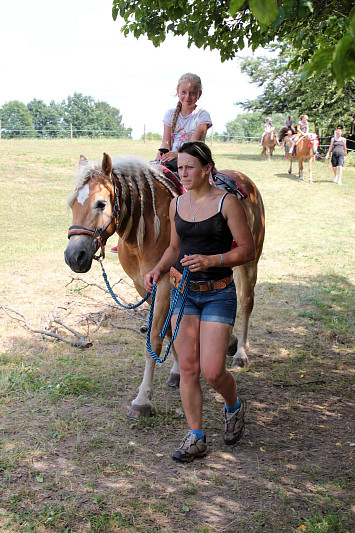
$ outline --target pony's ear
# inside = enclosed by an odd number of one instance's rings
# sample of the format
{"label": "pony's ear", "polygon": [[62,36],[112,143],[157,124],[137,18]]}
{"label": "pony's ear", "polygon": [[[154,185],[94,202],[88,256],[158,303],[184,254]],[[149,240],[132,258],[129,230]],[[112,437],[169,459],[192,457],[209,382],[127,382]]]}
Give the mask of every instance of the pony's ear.
{"label": "pony's ear", "polygon": [[88,162],[87,158],[83,155],[80,155],[79,160],[79,166],[86,165]]}
{"label": "pony's ear", "polygon": [[102,171],[106,176],[110,176],[112,171],[112,162],[111,158],[108,154],[104,153],[103,155],[102,166]]}

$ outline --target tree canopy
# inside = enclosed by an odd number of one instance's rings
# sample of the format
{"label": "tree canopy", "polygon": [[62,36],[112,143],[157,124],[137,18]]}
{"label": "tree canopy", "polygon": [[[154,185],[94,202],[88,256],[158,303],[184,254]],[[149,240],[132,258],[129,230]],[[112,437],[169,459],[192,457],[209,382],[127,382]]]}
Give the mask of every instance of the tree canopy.
{"label": "tree canopy", "polygon": [[222,61],[232,58],[247,45],[254,51],[259,47],[265,47],[275,42],[281,44],[287,41],[293,48],[294,52],[290,66],[297,69],[303,65],[303,78],[307,77],[314,72],[318,73],[330,66],[332,76],[340,87],[355,74],[355,8],[352,0],[283,0],[168,0],[113,0],[112,12],[114,20],[119,16],[125,21],[122,30],[125,35],[132,32],[135,37],[146,35],[157,47],[163,42],[169,32],[175,35],[188,35],[188,47],[193,44],[199,47],[219,50]]}
{"label": "tree canopy", "polygon": [[321,76],[311,75],[304,86],[302,82],[302,72],[300,68],[294,72],[287,68],[289,61],[286,48],[283,54],[276,58],[264,57],[247,57],[240,61],[241,71],[247,74],[252,82],[263,88],[263,93],[256,99],[244,102],[235,102],[248,111],[258,111],[264,115],[279,113],[289,114],[296,117],[304,113],[308,114],[318,134],[325,135],[332,132],[336,124],[342,124],[350,135],[354,133],[355,109],[354,103],[355,99],[355,83],[354,79],[346,81],[341,89],[337,87],[329,68],[324,70]]}
{"label": "tree canopy", "polygon": [[35,132],[34,128],[31,114],[24,103],[15,100],[4,104],[0,111],[1,127],[7,130],[11,130],[11,134],[9,136],[13,137],[17,137],[22,136],[24,131],[28,134],[34,134]]}

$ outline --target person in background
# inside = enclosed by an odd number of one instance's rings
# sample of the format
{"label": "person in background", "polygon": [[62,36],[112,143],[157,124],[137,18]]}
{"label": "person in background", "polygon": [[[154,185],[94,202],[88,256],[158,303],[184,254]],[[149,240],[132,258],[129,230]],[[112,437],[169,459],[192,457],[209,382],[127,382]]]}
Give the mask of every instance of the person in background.
{"label": "person in background", "polygon": [[303,137],[306,137],[309,133],[309,129],[308,116],[306,115],[301,115],[299,121],[297,125],[297,131],[295,135],[291,140],[291,146],[289,150],[289,155],[293,155],[292,154],[295,147]]}
{"label": "person in background", "polygon": [[285,158],[288,159],[289,157],[289,151],[292,141],[292,137],[293,133],[291,128],[287,131],[287,135],[284,138],[282,142],[282,145],[285,149]]}
{"label": "person in background", "polygon": [[346,139],[342,135],[342,127],[339,125],[335,131],[330,144],[328,151],[326,155],[326,159],[330,158],[329,157],[330,153],[332,153],[331,161],[334,174],[334,179],[333,181],[339,185],[342,185],[342,172],[344,164],[344,158],[347,154]]}
{"label": "person in background", "polygon": [[273,130],[276,136],[276,134],[275,130],[272,125],[272,121],[271,117],[267,117],[266,122],[264,125],[264,130],[261,136],[260,142],[260,146],[262,146],[264,138],[267,133],[271,133]]}
{"label": "person in background", "polygon": [[292,129],[292,121],[290,116],[288,116],[288,119],[286,121],[286,125],[288,129]]}
{"label": "person in background", "polygon": [[[244,418],[247,406],[245,399],[238,397],[235,379],[225,366],[227,349],[236,314],[236,289],[234,284],[232,267],[253,261],[255,257],[255,246],[242,203],[232,194],[226,193],[210,184],[210,175],[214,168],[211,151],[205,143],[196,141],[183,144],[178,150],[178,168],[180,179],[187,192],[172,200],[169,213],[171,225],[170,243],[159,262],[144,278],[145,289],[150,292],[162,275],[170,271],[172,301],[177,299],[171,322],[174,331],[182,302],[182,295],[177,290],[184,268],[190,269],[191,275],[184,312],[174,346],[180,363],[180,393],[189,431],[172,455],[173,459],[180,462],[190,462],[207,454],[207,444],[202,425],[203,396],[200,381],[200,373],[225,400],[225,412],[224,443],[233,446],[244,433]],[[231,250],[233,238],[238,247]]]}

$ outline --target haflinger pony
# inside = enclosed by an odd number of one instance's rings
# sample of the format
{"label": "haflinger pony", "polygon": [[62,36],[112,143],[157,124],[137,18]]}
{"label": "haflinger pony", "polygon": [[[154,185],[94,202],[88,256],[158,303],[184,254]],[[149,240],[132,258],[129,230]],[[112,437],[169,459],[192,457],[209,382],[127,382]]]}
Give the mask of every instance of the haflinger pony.
{"label": "haflinger pony", "polygon": [[[290,164],[288,172],[290,175],[292,171],[292,164],[293,158],[298,159],[299,165],[299,179],[304,181],[303,172],[303,163],[308,161],[309,167],[309,183],[313,183],[312,174],[312,162],[316,153],[317,153],[319,145],[319,141],[316,134],[311,133],[305,137],[301,138],[295,147],[292,154],[289,154]],[[288,128],[283,126],[279,133],[279,141],[281,142],[287,134]],[[293,138],[298,138],[298,136],[293,136]]]}
{"label": "haflinger pony", "polygon": [[[144,297],[145,291],[143,281],[144,275],[154,267],[169,244],[170,232],[169,206],[172,199],[179,195],[178,186],[168,179],[160,169],[137,159],[125,158],[112,161],[109,155],[104,154],[101,164],[90,164],[84,157],[79,165],[75,191],[68,197],[68,205],[72,208],[73,222],[68,234],[69,243],[65,251],[65,261],[74,272],[87,273],[92,265],[92,261],[99,248],[104,256],[104,247],[108,238],[116,232],[119,236],[118,245],[118,258],[124,270],[132,280],[139,295]],[[256,248],[256,257],[253,262],[235,268],[234,272],[242,314],[242,326],[239,341],[232,334],[229,352],[233,354],[236,349],[233,359],[233,366],[243,366],[248,363],[247,351],[249,346],[247,336],[249,319],[254,303],[254,289],[257,278],[257,265],[262,249],[264,237],[264,213],[263,204],[259,191],[251,180],[242,173],[230,171],[222,171],[227,175],[237,180],[249,195],[243,202],[254,239]],[[170,299],[170,282],[168,273],[158,281],[151,335],[151,345],[155,353],[159,355],[162,347],[162,340],[158,338],[169,309]],[[145,349],[146,361],[143,379],[137,397],[133,400],[128,416],[137,419],[142,416],[151,416],[153,407],[152,401],[155,361]],[[173,349],[174,362],[166,384],[177,387],[179,383],[179,369],[176,355]]]}
{"label": "haflinger pony", "polygon": [[261,155],[263,156],[267,156],[269,161],[272,158],[273,152],[277,143],[277,140],[276,133],[272,132],[268,133],[266,133],[263,139],[262,144],[262,150]]}

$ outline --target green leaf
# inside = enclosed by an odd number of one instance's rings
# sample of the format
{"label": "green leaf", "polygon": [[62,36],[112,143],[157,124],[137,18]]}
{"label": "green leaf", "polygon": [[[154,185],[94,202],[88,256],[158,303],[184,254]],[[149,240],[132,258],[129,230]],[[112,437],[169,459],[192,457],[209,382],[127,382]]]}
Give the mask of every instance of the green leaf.
{"label": "green leaf", "polygon": [[229,13],[233,16],[235,16],[236,12],[241,8],[244,3],[245,0],[231,0],[229,8]]}
{"label": "green leaf", "polygon": [[42,475],[38,475],[37,477],[36,475],[36,481],[40,483],[43,483],[44,481],[44,479]]}
{"label": "green leaf", "polygon": [[338,87],[341,88],[343,85],[345,80],[355,76],[355,40],[351,36],[350,31],[349,31],[340,39],[335,48],[332,66],[336,79]]}
{"label": "green leaf", "polygon": [[112,17],[115,22],[116,20],[118,15],[118,11],[119,11],[117,6],[115,3],[112,8]]}
{"label": "green leaf", "polygon": [[249,0],[250,10],[251,8],[252,13],[257,20],[261,25],[268,25],[272,23],[276,18],[278,13],[278,9],[277,5],[276,0]]}

